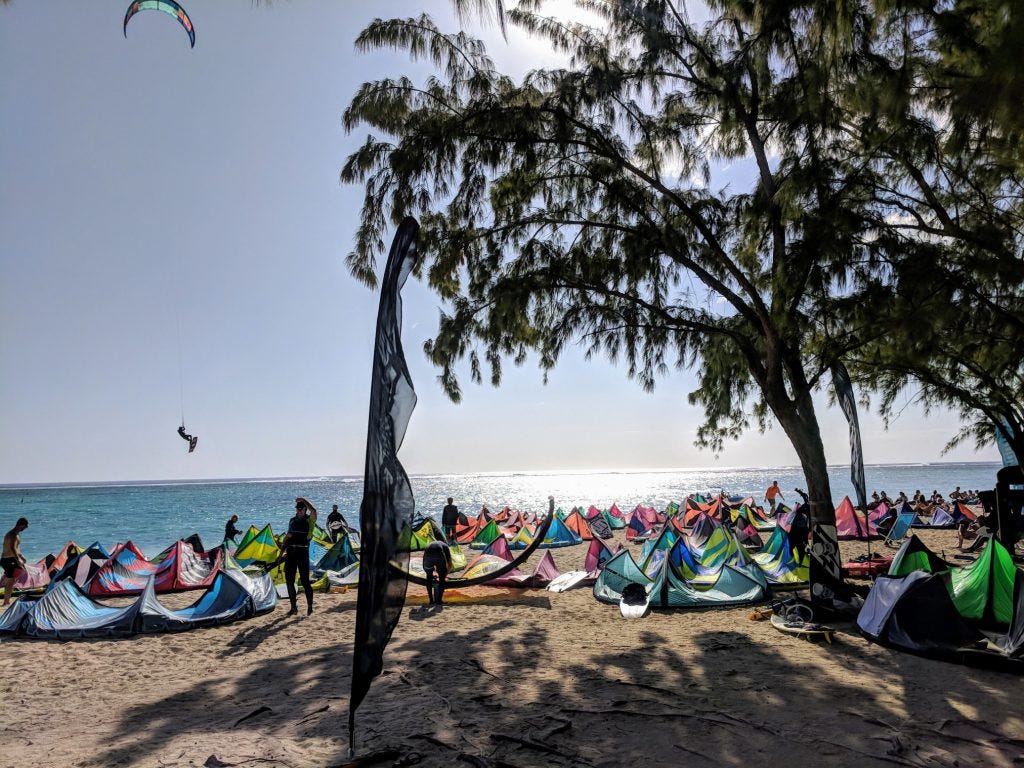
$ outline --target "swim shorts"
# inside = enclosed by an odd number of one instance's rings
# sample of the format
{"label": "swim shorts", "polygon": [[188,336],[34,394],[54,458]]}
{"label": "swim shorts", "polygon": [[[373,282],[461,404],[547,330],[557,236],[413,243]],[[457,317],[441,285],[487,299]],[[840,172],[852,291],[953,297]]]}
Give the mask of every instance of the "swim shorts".
{"label": "swim shorts", "polygon": [[0,558],[0,565],[3,569],[3,574],[5,578],[12,578],[21,567],[20,561],[16,557]]}

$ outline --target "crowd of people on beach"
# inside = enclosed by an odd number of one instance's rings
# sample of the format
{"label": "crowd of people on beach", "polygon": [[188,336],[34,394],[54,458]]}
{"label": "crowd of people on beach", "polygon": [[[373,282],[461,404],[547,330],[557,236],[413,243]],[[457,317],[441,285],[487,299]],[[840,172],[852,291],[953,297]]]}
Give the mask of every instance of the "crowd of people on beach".
{"label": "crowd of people on beach", "polygon": [[[310,578],[309,546],[317,527],[318,511],[306,497],[295,498],[295,515],[289,519],[287,532],[281,545],[283,554],[270,568],[283,564],[290,605],[289,615],[298,614],[296,581],[300,585],[305,596],[308,616],[313,610],[313,592]],[[928,497],[918,489],[910,497],[902,490],[893,498],[884,490],[873,492],[864,512],[872,513],[885,503],[890,511],[879,523],[880,530],[895,519],[895,510],[905,503],[918,515],[930,516],[940,509],[948,511],[954,502],[975,505],[979,503],[978,492],[972,489],[963,490],[958,486],[944,497],[936,488]],[[17,574],[26,562],[20,548],[21,535],[29,526],[28,520],[22,516],[3,538],[3,550],[0,566],[3,570],[4,606],[9,604]],[[451,570],[452,556],[448,546],[444,541],[432,544],[425,553],[423,563],[428,582],[428,597],[431,604],[442,604],[447,574]],[[962,521],[958,526],[958,548],[968,541],[983,537],[992,527],[984,514],[973,521]],[[763,496],[767,514],[773,517],[789,510],[784,493],[776,480],[769,485]],[[461,516],[453,498],[449,497],[441,512],[441,526],[447,539],[452,542]],[[326,519],[324,530],[331,542],[335,542],[349,527],[335,503]],[[223,541],[235,543],[242,531],[238,528],[239,516],[233,513],[225,524]],[[808,505],[808,494],[803,490],[795,487],[794,492],[799,499],[797,506]]]}
{"label": "crowd of people on beach", "polygon": [[867,509],[871,511],[883,503],[891,507],[906,503],[918,514],[931,515],[938,509],[948,509],[951,504],[957,501],[973,505],[979,503],[978,492],[970,489],[963,491],[958,486],[948,494],[948,500],[935,489],[930,496],[925,496],[921,490],[916,490],[912,498],[901,490],[895,499],[889,497],[885,490],[872,492],[872,501],[868,502]]}
{"label": "crowd of people on beach", "polygon": [[[904,503],[920,517],[931,517],[939,510],[950,512],[953,505],[957,502],[973,506],[980,504],[978,492],[972,489],[962,491],[959,485],[948,494],[948,499],[934,488],[930,496],[925,496],[919,488],[910,498],[902,489],[894,499],[889,497],[885,490],[872,492],[872,499],[867,505],[867,511],[872,512],[884,503],[888,508],[888,514],[877,521],[878,530],[884,534],[895,521],[897,511]],[[956,548],[970,552],[981,546],[992,529],[992,524],[987,515],[983,514],[972,520],[964,518],[959,520],[956,525],[958,537]],[[965,542],[974,542],[966,547]]]}
{"label": "crowd of people on beach", "polygon": [[[865,509],[859,512],[871,514],[884,504],[887,509],[886,514],[874,520],[880,533],[884,534],[895,521],[899,509],[905,503],[917,515],[923,518],[929,518],[939,510],[950,512],[954,503],[958,502],[975,507],[980,504],[979,491],[972,489],[963,490],[957,486],[945,496],[935,488],[928,497],[918,488],[910,498],[903,489],[893,498],[884,490],[873,491]],[[984,513],[973,520],[961,519],[956,526],[958,535],[957,548],[964,549],[965,542],[976,542],[965,548],[970,551],[979,546],[992,531],[992,522]],[[766,503],[768,516],[775,517],[782,512],[789,512],[784,493],[779,486],[779,482],[775,480],[768,486],[762,498]],[[797,506],[810,504],[808,494],[802,488],[793,488],[798,500]]]}
{"label": "crowd of people on beach", "polygon": [[[979,503],[978,491],[970,489],[962,491],[959,485],[948,494],[948,500],[937,490],[933,490],[931,496],[925,496],[919,488],[911,498],[902,490],[892,499],[885,490],[872,492],[871,499],[867,504],[867,511],[872,511],[884,503],[890,507],[894,507],[907,502],[916,513],[930,516],[937,508],[947,509],[955,500],[973,506]],[[766,490],[763,498],[769,505],[770,513],[774,514],[779,500],[786,501],[776,479]],[[808,497],[802,489],[796,488],[795,493],[800,496],[803,503],[807,503]]]}
{"label": "crowd of people on beach", "polygon": [[[980,504],[979,491],[972,489],[963,490],[957,485],[945,498],[936,488],[928,497],[918,488],[910,498],[903,489],[892,499],[885,490],[871,492],[871,499],[861,512],[872,513],[884,504],[887,508],[886,514],[874,520],[880,533],[885,534],[895,521],[899,509],[905,504],[919,517],[932,517],[939,509],[949,513],[953,504],[958,502],[975,507]],[[956,525],[958,539],[955,547],[968,553],[981,547],[994,528],[994,524],[987,514],[981,513],[974,519],[960,519]],[[778,503],[785,498],[778,485],[778,481],[774,481],[768,488],[762,498],[769,504],[769,514],[775,517],[777,510],[787,509]],[[795,492],[804,504],[808,504],[808,496],[802,489],[796,488]]]}

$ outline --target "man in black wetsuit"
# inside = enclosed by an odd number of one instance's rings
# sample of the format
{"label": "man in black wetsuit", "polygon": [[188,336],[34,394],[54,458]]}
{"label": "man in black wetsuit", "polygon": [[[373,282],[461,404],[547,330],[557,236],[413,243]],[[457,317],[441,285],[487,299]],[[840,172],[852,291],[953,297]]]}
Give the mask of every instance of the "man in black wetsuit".
{"label": "man in black wetsuit", "polygon": [[[423,562],[423,568],[425,572],[427,581],[428,600],[432,604],[442,605],[446,578],[452,564],[450,549],[446,543],[442,541],[435,540],[428,544],[424,551]],[[434,578],[436,572],[438,586],[434,587]]]}
{"label": "man in black wetsuit", "polygon": [[198,441],[198,437],[186,433],[184,423],[176,430],[180,437],[187,441],[189,445],[188,453],[192,453],[195,449]]}
{"label": "man in black wetsuit", "polygon": [[235,542],[235,538],[240,532],[235,526],[235,524],[239,519],[237,515],[232,515],[225,525],[224,541],[229,541]]}
{"label": "man in black wetsuit", "polygon": [[338,510],[338,506],[334,503],[331,513],[328,514],[326,521],[326,529],[331,541],[335,543],[344,527],[344,519],[342,515]]}
{"label": "man in black wetsuit", "polygon": [[806,555],[809,537],[811,532],[811,527],[809,513],[809,502],[800,505],[796,510],[791,521],[791,527],[788,536],[793,557],[798,561],[802,561]]}
{"label": "man in black wetsuit", "polygon": [[313,593],[309,573],[309,544],[315,511],[306,499],[299,497],[296,501],[296,514],[289,521],[288,530],[285,541],[285,559],[284,570],[286,584],[291,607],[287,615],[294,615],[298,613],[295,583],[296,572],[298,573],[306,598],[308,616],[313,612]]}
{"label": "man in black wetsuit", "polygon": [[454,541],[456,529],[459,517],[458,507],[453,504],[453,497],[448,497],[446,506],[442,509],[442,525],[445,535],[449,542]]}

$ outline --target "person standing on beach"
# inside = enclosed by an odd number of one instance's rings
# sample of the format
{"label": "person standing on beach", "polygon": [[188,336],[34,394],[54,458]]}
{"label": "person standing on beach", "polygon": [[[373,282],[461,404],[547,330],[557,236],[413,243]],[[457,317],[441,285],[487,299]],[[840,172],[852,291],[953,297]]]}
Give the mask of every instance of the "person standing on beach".
{"label": "person standing on beach", "polygon": [[810,505],[805,504],[795,509],[790,523],[791,527],[788,536],[789,544],[792,555],[797,562],[803,562],[806,556],[810,537],[810,518],[806,508]]}
{"label": "person standing on beach", "polygon": [[[428,599],[431,604],[442,605],[446,578],[452,566],[450,549],[446,543],[436,539],[425,547],[422,564],[426,575],[427,583]],[[438,586],[434,587],[434,578],[436,572]]]}
{"label": "person standing on beach", "polygon": [[235,538],[240,532],[235,526],[235,524],[239,519],[237,515],[232,515],[225,525],[224,541],[229,541],[235,542]]}
{"label": "person standing on beach", "polygon": [[331,511],[326,518],[326,529],[330,538],[331,542],[336,542],[341,532],[345,526],[343,516],[338,510],[337,504],[334,504]]}
{"label": "person standing on beach", "polygon": [[777,502],[776,501],[777,498],[785,499],[776,479],[771,486],[766,491],[764,498],[770,505],[770,514],[774,515]]}
{"label": "person standing on beach", "polygon": [[452,497],[448,497],[446,506],[442,509],[442,525],[446,538],[450,541],[454,541],[459,515],[458,508],[454,505]]}
{"label": "person standing on beach", "polygon": [[291,606],[288,615],[298,614],[295,580],[298,573],[306,598],[308,616],[313,612],[313,593],[309,573],[309,543],[316,517],[316,509],[303,497],[297,497],[295,508],[295,515],[289,520],[288,531],[285,538],[285,556],[284,571],[287,590]]}
{"label": "person standing on beach", "polygon": [[26,561],[20,550],[20,535],[29,525],[28,520],[21,516],[16,522],[14,527],[6,533],[3,539],[2,554],[0,561],[3,570],[4,590],[3,606],[8,606],[13,592],[16,573],[25,565]]}

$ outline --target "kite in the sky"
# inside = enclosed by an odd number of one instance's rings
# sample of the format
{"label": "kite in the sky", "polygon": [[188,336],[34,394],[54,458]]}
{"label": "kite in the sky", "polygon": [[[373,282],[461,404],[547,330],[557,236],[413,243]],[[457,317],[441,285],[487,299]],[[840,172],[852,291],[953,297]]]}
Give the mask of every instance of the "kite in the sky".
{"label": "kite in the sky", "polygon": [[184,423],[177,430],[178,435],[189,443],[189,447],[188,452],[191,453],[195,450],[198,442],[198,437],[186,433]]}
{"label": "kite in the sky", "polygon": [[176,18],[188,34],[193,49],[195,45],[195,34],[193,25],[187,13],[175,0],[135,0],[129,5],[124,18],[124,35],[127,36],[127,25],[130,19],[138,12],[144,10],[158,10]]}

